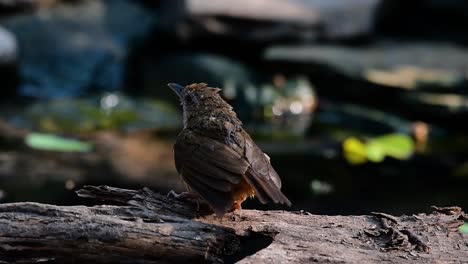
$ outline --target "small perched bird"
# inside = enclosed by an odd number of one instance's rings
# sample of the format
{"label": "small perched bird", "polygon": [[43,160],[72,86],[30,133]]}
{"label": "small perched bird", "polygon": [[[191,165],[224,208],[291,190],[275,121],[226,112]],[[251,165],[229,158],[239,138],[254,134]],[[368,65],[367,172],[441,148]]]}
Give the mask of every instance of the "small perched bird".
{"label": "small perched bird", "polygon": [[220,89],[209,87],[204,83],[192,84],[185,87],[173,83],[167,84],[179,97],[183,110],[183,129],[178,136],[174,145],[174,155],[176,168],[190,192],[194,192],[203,198],[212,208],[216,214],[221,216],[230,211],[241,209],[241,204],[249,197],[255,196],[263,203],[271,202],[289,205],[292,204],[281,191],[281,181],[278,175],[270,163],[270,159],[253,141],[246,131],[242,128],[242,124],[229,104],[220,97],[219,93]]}

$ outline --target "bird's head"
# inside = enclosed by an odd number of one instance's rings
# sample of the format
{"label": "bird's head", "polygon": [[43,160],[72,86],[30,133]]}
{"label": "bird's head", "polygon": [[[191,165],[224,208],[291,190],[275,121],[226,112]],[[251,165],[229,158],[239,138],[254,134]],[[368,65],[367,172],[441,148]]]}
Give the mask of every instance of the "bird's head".
{"label": "bird's head", "polygon": [[209,87],[204,83],[195,83],[184,87],[180,85],[173,83],[169,83],[168,86],[175,92],[179,99],[183,108],[184,124],[192,117],[207,114],[215,108],[223,107],[227,107],[231,109],[230,105],[222,99],[218,92],[222,89]]}

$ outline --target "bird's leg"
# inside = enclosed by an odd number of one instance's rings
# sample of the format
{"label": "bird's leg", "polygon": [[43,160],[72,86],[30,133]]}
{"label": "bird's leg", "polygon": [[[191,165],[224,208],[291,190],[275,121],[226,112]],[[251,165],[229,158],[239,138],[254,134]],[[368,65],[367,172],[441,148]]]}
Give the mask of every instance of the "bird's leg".
{"label": "bird's leg", "polygon": [[243,202],[237,201],[235,203],[234,201],[233,207],[233,211],[234,213],[238,212],[238,216],[241,217],[241,213],[242,209],[241,204]]}

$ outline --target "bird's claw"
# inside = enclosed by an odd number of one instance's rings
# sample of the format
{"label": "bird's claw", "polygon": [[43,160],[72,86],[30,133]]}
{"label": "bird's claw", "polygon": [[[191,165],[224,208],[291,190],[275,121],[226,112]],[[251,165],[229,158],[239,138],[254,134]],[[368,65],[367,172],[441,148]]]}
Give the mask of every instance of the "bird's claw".
{"label": "bird's claw", "polygon": [[200,203],[204,205],[204,204],[208,205],[202,198],[199,194],[192,192],[183,192],[179,194],[178,194],[174,191],[172,190],[168,192],[167,197],[175,199],[182,200],[194,203],[196,204],[196,208],[198,212],[200,209]]}
{"label": "bird's claw", "polygon": [[168,192],[167,197],[176,199],[194,201],[192,200],[197,200],[201,197],[196,193],[190,192],[182,192],[179,194],[178,194],[174,191],[172,190]]}
{"label": "bird's claw", "polygon": [[169,198],[178,199],[180,195],[175,192],[174,190],[170,190],[167,194],[168,199]]}

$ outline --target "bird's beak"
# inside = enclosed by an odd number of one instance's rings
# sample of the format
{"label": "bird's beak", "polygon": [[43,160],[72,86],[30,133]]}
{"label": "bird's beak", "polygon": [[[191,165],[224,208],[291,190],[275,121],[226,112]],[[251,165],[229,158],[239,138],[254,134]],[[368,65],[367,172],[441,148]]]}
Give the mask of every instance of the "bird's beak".
{"label": "bird's beak", "polygon": [[184,90],[184,87],[178,84],[174,83],[169,83],[168,86],[177,94],[180,99],[182,95],[182,91]]}

